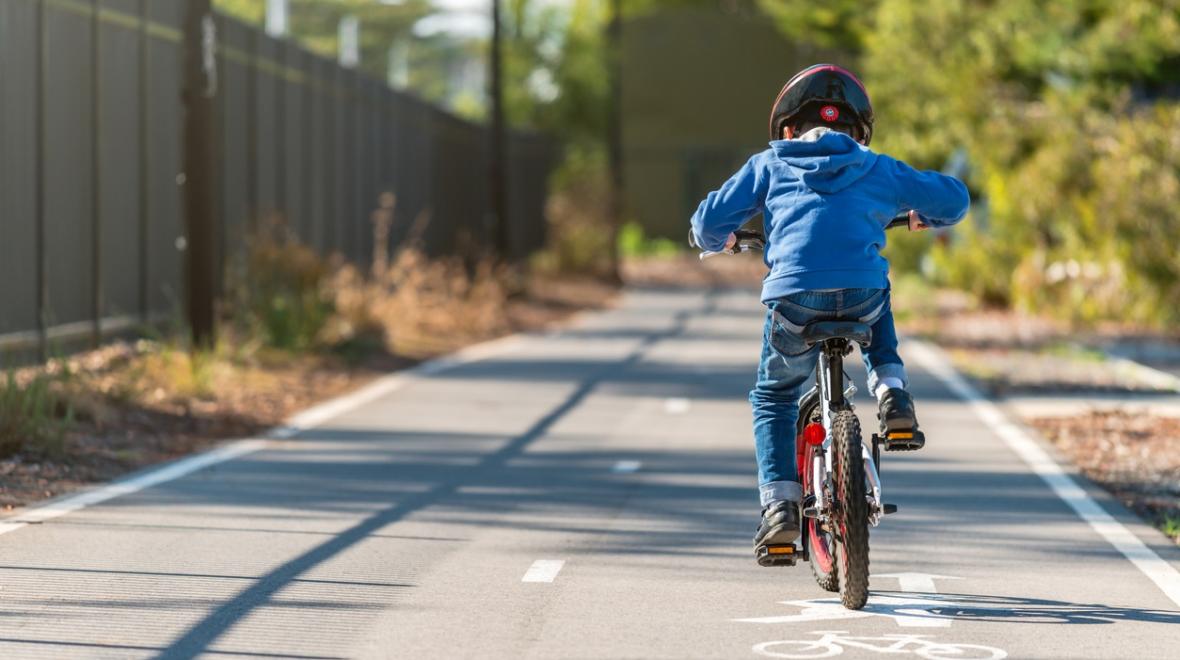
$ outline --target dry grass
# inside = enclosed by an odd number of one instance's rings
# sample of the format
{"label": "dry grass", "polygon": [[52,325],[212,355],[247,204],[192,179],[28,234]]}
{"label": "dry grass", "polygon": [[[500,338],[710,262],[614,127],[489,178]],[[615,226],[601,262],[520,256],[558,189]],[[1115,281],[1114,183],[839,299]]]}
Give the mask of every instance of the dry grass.
{"label": "dry grass", "polygon": [[384,270],[378,269],[366,278],[353,266],[342,267],[332,275],[329,286],[336,313],[329,323],[323,341],[343,345],[357,340],[372,345],[372,337],[378,337],[382,347],[390,353],[418,358],[438,354],[475,341],[504,334],[513,329],[509,312],[509,300],[521,294],[521,274],[486,258],[470,268],[459,258],[427,259],[420,250],[410,248],[397,252]]}

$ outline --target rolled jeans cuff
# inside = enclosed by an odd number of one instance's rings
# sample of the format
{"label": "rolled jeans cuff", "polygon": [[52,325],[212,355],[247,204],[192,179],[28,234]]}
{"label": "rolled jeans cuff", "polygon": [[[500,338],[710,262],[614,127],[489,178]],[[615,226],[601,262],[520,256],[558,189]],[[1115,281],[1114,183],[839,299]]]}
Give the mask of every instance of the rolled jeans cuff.
{"label": "rolled jeans cuff", "polygon": [[907,389],[909,384],[904,365],[899,363],[888,363],[877,365],[869,372],[867,382],[870,393],[875,392],[879,383],[882,378],[890,377],[899,379]]}
{"label": "rolled jeans cuff", "polygon": [[802,488],[800,483],[791,481],[775,481],[760,485],[759,489],[760,493],[761,506],[765,507],[774,502],[786,500],[797,503],[801,502],[802,498]]}

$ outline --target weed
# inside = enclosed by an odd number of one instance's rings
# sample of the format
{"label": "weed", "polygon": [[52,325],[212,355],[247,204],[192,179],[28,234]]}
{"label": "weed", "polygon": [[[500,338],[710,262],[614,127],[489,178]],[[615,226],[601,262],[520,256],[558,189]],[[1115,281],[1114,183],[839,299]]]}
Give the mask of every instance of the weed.
{"label": "weed", "polygon": [[16,453],[27,453],[53,457],[60,456],[63,452],[65,431],[73,424],[73,412],[67,401],[54,391],[55,377],[39,374],[22,383],[14,372],[9,371],[0,387],[0,456],[9,456]]}
{"label": "weed", "polygon": [[1160,528],[1169,537],[1180,541],[1180,516],[1169,514],[1165,514],[1160,523]]}
{"label": "weed", "polygon": [[666,238],[654,238],[646,236],[642,227],[637,223],[631,222],[623,226],[619,233],[618,242],[618,248],[621,255],[632,258],[641,257],[665,257],[678,255],[685,250],[679,243]]}

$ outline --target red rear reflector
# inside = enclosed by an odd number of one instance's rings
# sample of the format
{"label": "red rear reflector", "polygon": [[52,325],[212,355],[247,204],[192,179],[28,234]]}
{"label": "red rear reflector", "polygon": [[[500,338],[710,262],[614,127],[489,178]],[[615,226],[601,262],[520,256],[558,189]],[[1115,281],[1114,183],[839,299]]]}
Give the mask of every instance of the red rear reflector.
{"label": "red rear reflector", "polygon": [[805,442],[813,446],[817,446],[823,443],[826,437],[826,433],[822,425],[815,423],[811,423],[806,426],[803,431],[803,438]]}

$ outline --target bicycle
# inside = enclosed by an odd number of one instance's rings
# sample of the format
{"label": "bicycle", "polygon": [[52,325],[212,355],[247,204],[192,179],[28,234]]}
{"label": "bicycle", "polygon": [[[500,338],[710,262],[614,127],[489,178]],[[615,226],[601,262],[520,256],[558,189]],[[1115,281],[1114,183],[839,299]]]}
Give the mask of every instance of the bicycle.
{"label": "bicycle", "polygon": [[[884,503],[879,469],[882,447],[887,451],[918,449],[925,444],[922,432],[887,430],[872,435],[871,447],[866,447],[851,398],[857,390],[843,370],[843,360],[858,344],[863,351],[871,342],[872,332],[865,319],[816,321],[803,328],[800,336],[808,346],[822,345],[816,368],[816,386],[801,398],[796,439],[796,459],[804,496],[799,544],[761,546],[754,551],[760,566],[794,566],[800,558],[808,562],[819,587],[840,594],[842,604],[849,609],[862,609],[868,600],[869,564],[869,528],[877,526],[883,516],[897,511],[896,505]],[[700,259],[765,249],[765,237],[757,230],[737,230],[734,247],[718,252],[701,252]],[[909,214],[892,219],[885,229],[910,225]],[[690,244],[696,245],[690,232]]]}
{"label": "bicycle", "polygon": [[[814,640],[786,640],[761,643],[752,648],[754,652],[767,657],[800,659],[825,658],[842,654],[846,648],[856,648],[890,654],[912,653],[927,660],[1001,660],[1007,657],[1008,653],[1001,649],[982,645],[946,643],[926,639],[927,635],[889,634],[881,637],[847,636],[846,631],[816,631],[810,634],[821,634],[821,638]],[[787,647],[776,651],[771,648],[781,646]]]}

